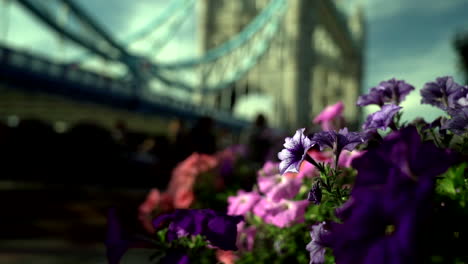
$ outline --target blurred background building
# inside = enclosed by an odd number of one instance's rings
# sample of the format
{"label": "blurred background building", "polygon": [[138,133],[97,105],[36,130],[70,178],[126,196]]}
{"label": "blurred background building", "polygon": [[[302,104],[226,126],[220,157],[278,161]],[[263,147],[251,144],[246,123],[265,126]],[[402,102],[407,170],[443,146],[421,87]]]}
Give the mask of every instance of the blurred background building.
{"label": "blurred background building", "polygon": [[[354,105],[358,95],[382,81],[392,78],[403,79],[419,88],[439,76],[452,75],[461,82],[455,67],[458,55],[461,67],[467,72],[467,37],[459,37],[453,50],[453,35],[468,24],[468,0],[413,0],[137,0],[0,0],[0,207],[5,213],[0,218],[0,263],[103,263],[104,251],[102,244],[108,207],[115,205],[134,209],[145,197],[150,187],[164,188],[175,165],[194,151],[212,153],[238,142],[242,132],[249,128],[261,146],[282,145],[285,136],[299,127],[310,127],[313,117],[326,106],[341,100],[345,105],[344,114],[348,125],[358,129],[359,119],[376,109],[364,108],[362,112]],[[403,119],[408,120],[422,113],[427,117],[438,117],[442,112],[430,106],[420,106],[419,92],[414,92],[405,100]],[[264,159],[265,151],[259,151],[260,160]],[[271,158],[278,152],[270,151]]]}
{"label": "blurred background building", "polygon": [[[362,86],[365,27],[364,17],[361,9],[356,9],[352,16],[347,16],[335,6],[334,1],[302,1],[296,0],[286,3],[275,12],[283,16],[279,21],[269,48],[252,69],[230,87],[215,95],[202,97],[202,101],[211,106],[223,109],[232,109],[236,99],[250,93],[263,93],[272,97],[273,106],[267,114],[273,125],[277,127],[293,129],[299,127],[309,126],[310,121],[326,106],[341,100],[345,103],[345,116],[350,123],[355,123],[360,115],[355,103]],[[261,11],[274,1],[257,0],[253,1],[206,0],[201,2],[199,24],[201,47],[203,53],[217,47],[236,36],[254,20],[262,16]],[[242,53],[237,56],[246,56]]]}
{"label": "blurred background building", "polygon": [[[338,10],[333,2],[328,0],[310,1],[301,0],[243,1],[175,0],[146,26],[133,32],[133,39],[125,42],[112,35],[108,24],[103,24],[77,2],[60,0],[42,2],[27,0],[2,0],[2,21],[3,39],[1,43],[1,118],[6,121],[33,118],[44,120],[63,130],[81,120],[93,120],[108,128],[112,128],[118,120],[124,120],[130,128],[140,131],[163,133],[170,119],[179,118],[192,122],[198,118],[207,115],[230,129],[243,129],[254,117],[254,113],[247,118],[236,114],[237,103],[249,94],[259,94],[270,99],[272,109],[266,113],[273,127],[291,130],[301,126],[308,126],[312,118],[326,105],[342,99],[347,107],[346,116],[351,122],[356,121],[359,113],[354,103],[362,86],[363,70],[364,19],[361,9],[349,17]],[[12,45],[15,33],[11,32],[10,9],[21,8],[41,26],[47,28],[74,56],[40,53],[20,45]],[[197,6],[198,37],[196,41],[202,52],[199,56],[166,63],[154,60],[151,56],[170,43],[187,18],[187,13],[194,11]],[[131,50],[136,42],[151,42],[150,56]],[[101,67],[88,67],[97,57],[101,62]]]}

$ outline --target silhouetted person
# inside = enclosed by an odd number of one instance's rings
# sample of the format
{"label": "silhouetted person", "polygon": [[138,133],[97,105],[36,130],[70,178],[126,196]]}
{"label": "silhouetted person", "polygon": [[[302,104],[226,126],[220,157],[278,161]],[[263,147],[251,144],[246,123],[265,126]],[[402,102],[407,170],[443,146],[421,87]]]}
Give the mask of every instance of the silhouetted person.
{"label": "silhouetted person", "polygon": [[214,131],[214,124],[213,120],[209,117],[201,117],[197,122],[192,129],[189,136],[190,140],[189,144],[191,153],[196,152],[198,153],[211,154],[215,153],[217,149],[216,146],[216,137]]}
{"label": "silhouetted person", "polygon": [[253,162],[260,164],[264,163],[268,153],[271,146],[271,133],[268,127],[267,121],[265,115],[259,114],[256,119],[253,125],[248,132],[247,139],[248,155],[248,159]]}
{"label": "silhouetted person", "polygon": [[188,157],[191,153],[191,148],[188,136],[189,134],[184,123],[181,119],[175,119],[169,124],[168,131],[168,136],[171,142],[171,152],[172,160],[174,161],[174,165]]}

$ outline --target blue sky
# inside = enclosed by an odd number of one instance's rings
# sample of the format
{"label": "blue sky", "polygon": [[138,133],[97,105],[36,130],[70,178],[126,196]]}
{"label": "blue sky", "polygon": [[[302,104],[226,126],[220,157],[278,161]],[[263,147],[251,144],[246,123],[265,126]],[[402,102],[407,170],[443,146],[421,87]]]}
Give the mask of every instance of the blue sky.
{"label": "blue sky", "polygon": [[[461,30],[468,30],[468,17],[466,13],[468,6],[468,0],[397,0],[389,1],[383,0],[356,0],[349,1],[349,5],[363,5],[367,18],[367,43],[364,90],[376,85],[381,81],[394,77],[405,80],[419,89],[428,81],[434,80],[437,76],[450,75],[460,82],[463,80],[461,72],[457,69],[457,56],[452,46],[452,41],[455,33]],[[403,105],[406,119],[412,119],[417,116],[422,115],[431,120],[442,113],[433,107],[419,104],[420,100],[419,92],[413,92]],[[369,107],[367,111],[372,111],[376,108]]]}
{"label": "blue sky", "polygon": [[[363,6],[367,19],[367,38],[364,91],[382,81],[393,77],[403,79],[420,89],[425,82],[444,75],[453,75],[457,81],[462,81],[461,74],[457,67],[457,58],[452,46],[452,39],[458,30],[468,30],[468,17],[465,10],[468,10],[468,0],[337,0],[350,11],[357,5]],[[87,10],[116,37],[122,39],[144,26],[171,2],[168,0],[141,0],[135,1],[113,0],[111,6],[108,0],[74,0]],[[61,59],[74,57],[84,51],[70,44],[64,45],[59,39],[16,6],[11,6],[9,11],[10,23],[6,40],[10,44]],[[191,15],[176,39],[159,54],[158,59],[167,61],[183,59],[197,54],[196,26],[196,15]],[[403,105],[406,119],[411,119],[423,113],[430,120],[441,113],[430,106],[420,106],[419,92],[413,92]],[[272,102],[265,98],[258,97],[247,100],[238,108],[251,112],[256,110],[245,105],[257,105],[259,111],[267,111]],[[147,51],[147,45],[143,42],[131,47],[136,51]],[[0,42],[6,39],[1,25]],[[375,110],[372,106],[367,112]],[[241,114],[250,115],[246,112]]]}

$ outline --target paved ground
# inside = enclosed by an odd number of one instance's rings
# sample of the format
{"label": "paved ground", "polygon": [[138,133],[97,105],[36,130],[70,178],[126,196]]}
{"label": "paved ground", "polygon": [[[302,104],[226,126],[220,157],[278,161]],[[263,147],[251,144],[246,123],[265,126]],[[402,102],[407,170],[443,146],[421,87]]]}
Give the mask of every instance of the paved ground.
{"label": "paved ground", "polygon": [[[106,263],[104,245],[107,210],[111,207],[118,207],[130,220],[135,217],[137,205],[145,198],[147,190],[109,189],[93,186],[85,186],[77,187],[61,185],[45,186],[40,184],[4,182],[0,183],[0,245],[0,263],[17,264],[68,264],[88,264]],[[134,251],[124,258],[123,263],[147,263],[148,252]]]}
{"label": "paved ground", "polygon": [[[27,240],[25,241],[9,241],[0,243],[0,263],[11,264],[97,264],[108,264],[105,255],[105,248],[101,245],[92,245],[82,246],[71,244],[67,241],[35,240]],[[148,258],[152,252],[145,250],[130,250],[122,260],[121,264],[132,264],[136,263],[140,264],[149,263]]]}

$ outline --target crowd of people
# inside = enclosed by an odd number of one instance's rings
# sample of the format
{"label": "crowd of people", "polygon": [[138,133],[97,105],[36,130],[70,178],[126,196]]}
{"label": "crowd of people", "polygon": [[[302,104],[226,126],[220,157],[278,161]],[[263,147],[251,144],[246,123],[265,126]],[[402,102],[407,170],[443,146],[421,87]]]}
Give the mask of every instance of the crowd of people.
{"label": "crowd of people", "polygon": [[113,129],[108,129],[92,122],[83,122],[75,124],[65,131],[57,132],[52,125],[44,121],[32,119],[22,120],[13,127],[0,122],[0,156],[3,166],[1,179],[10,180],[31,181],[45,183],[55,183],[88,184],[106,186],[142,187],[153,186],[163,188],[167,183],[172,170],[176,165],[194,152],[208,154],[213,154],[231,145],[241,143],[247,146],[246,158],[259,164],[275,155],[271,150],[272,143],[271,136],[271,131],[264,116],[259,115],[253,124],[251,128],[240,134],[234,134],[228,130],[219,128],[213,119],[207,117],[203,117],[191,124],[179,119],[173,120],[169,123],[166,134],[148,134],[130,130],[124,121],[118,121]]}

